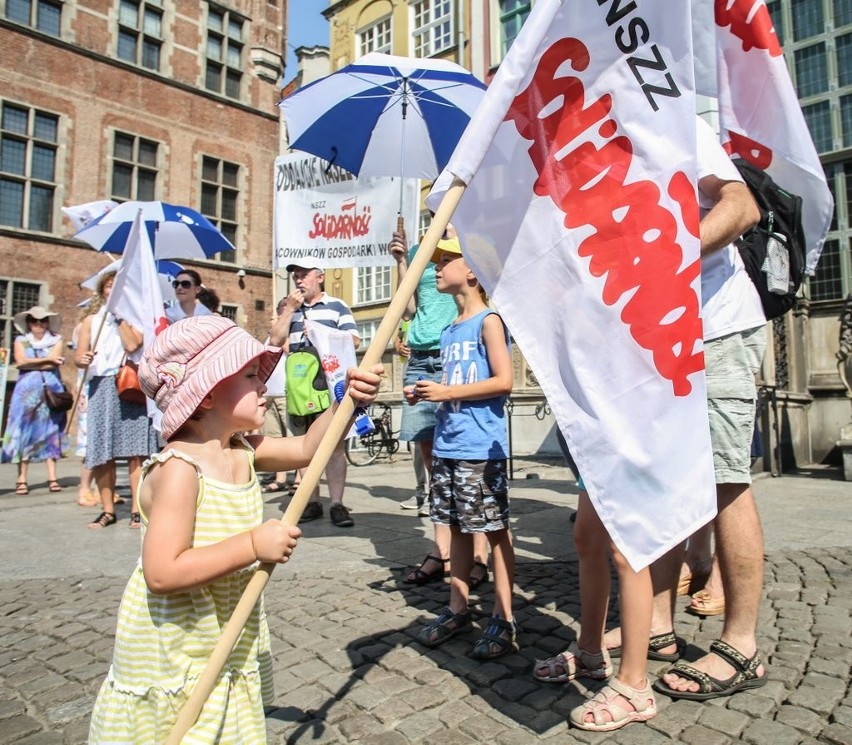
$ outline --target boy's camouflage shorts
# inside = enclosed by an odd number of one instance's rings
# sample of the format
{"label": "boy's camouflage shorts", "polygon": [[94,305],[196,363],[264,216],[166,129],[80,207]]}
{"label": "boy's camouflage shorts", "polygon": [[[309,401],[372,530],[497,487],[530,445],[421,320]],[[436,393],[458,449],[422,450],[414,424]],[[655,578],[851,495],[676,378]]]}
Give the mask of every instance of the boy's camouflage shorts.
{"label": "boy's camouflage shorts", "polygon": [[430,517],[434,523],[459,526],[462,533],[490,532],[507,529],[509,525],[508,479],[505,460],[481,460],[471,461],[450,459],[433,456],[433,463],[430,494]]}

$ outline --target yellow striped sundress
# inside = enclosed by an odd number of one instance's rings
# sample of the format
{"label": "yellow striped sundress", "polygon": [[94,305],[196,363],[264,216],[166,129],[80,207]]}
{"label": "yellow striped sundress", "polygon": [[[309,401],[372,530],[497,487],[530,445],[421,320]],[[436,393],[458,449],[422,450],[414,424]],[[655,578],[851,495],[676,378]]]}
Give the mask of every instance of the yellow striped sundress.
{"label": "yellow striped sundress", "polygon": [[[90,723],[89,744],[152,744],[164,742],[252,575],[254,566],[223,577],[203,587],[165,596],[152,594],[146,586],[140,559],[125,590],[119,611],[113,662],[98,695]],[[269,634],[262,600],[257,604],[196,724],[183,738],[184,745],[266,743],[264,707],[272,702],[272,670]],[[259,525],[262,519],[262,499],[253,464],[253,450],[242,440],[251,464],[250,481],[239,486],[205,477],[191,457],[172,449],[154,456],[143,466],[143,478],[153,463],[162,463],[177,456],[197,468],[199,488],[192,545],[198,547],[215,543]],[[143,539],[148,517],[142,513]]]}

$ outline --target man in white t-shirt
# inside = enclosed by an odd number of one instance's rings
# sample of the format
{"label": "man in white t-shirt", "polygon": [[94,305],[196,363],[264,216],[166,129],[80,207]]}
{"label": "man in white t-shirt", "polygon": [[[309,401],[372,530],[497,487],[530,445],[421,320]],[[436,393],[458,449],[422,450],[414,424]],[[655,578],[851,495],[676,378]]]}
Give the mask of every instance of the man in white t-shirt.
{"label": "man in white t-shirt", "polygon": [[[761,526],[750,484],[751,451],[756,401],[755,377],[761,365],[766,343],[766,321],[758,294],[732,241],[759,221],[759,211],[751,195],[711,127],[699,118],[697,124],[699,202],[701,209],[701,282],[708,406],[717,490],[718,512],[714,525],[725,595],[726,612],[720,640],[712,643],[708,654],[689,666],[679,662],[657,681],[654,688],[672,697],[706,700],[765,684],[765,672],[757,652],[756,631],[763,579],[763,543]],[[678,581],[683,551],[674,550],[654,564],[654,586],[669,588],[656,596],[651,634],[655,636],[672,630],[673,593]],[[678,651],[673,637],[671,646],[656,651],[673,653]]]}

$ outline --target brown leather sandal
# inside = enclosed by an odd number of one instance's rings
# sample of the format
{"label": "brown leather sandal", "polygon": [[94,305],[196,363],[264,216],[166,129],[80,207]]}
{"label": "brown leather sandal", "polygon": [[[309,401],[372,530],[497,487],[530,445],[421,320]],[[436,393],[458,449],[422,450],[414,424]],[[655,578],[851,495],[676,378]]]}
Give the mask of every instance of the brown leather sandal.
{"label": "brown leather sandal", "polygon": [[[427,555],[420,565],[416,568],[403,580],[406,584],[423,585],[431,582],[442,581],[449,573],[446,568],[449,558],[445,559],[432,555]],[[430,560],[440,565],[439,569],[429,572],[424,571],[423,568]]]}

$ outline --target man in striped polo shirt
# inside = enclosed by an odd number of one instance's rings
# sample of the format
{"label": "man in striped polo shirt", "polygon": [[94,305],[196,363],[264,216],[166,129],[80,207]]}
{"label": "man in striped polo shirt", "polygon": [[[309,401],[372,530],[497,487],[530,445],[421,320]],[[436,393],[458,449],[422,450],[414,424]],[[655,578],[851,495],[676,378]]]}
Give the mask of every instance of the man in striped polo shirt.
{"label": "man in striped polo shirt", "polygon": [[[292,274],[293,289],[286,300],[287,307],[272,327],[270,333],[270,343],[284,347],[285,353],[312,345],[304,333],[305,317],[313,323],[351,332],[356,350],[361,343],[351,311],[343,301],[324,293],[324,270],[318,267],[289,264],[286,270]],[[328,462],[326,472],[330,502],[329,514],[332,521],[337,527],[350,527],[355,524],[343,502],[347,465],[341,440]],[[322,411],[304,416],[288,415],[288,427],[295,435],[304,434]],[[319,498],[318,484],[300,518],[300,523],[322,518],[323,510]]]}

